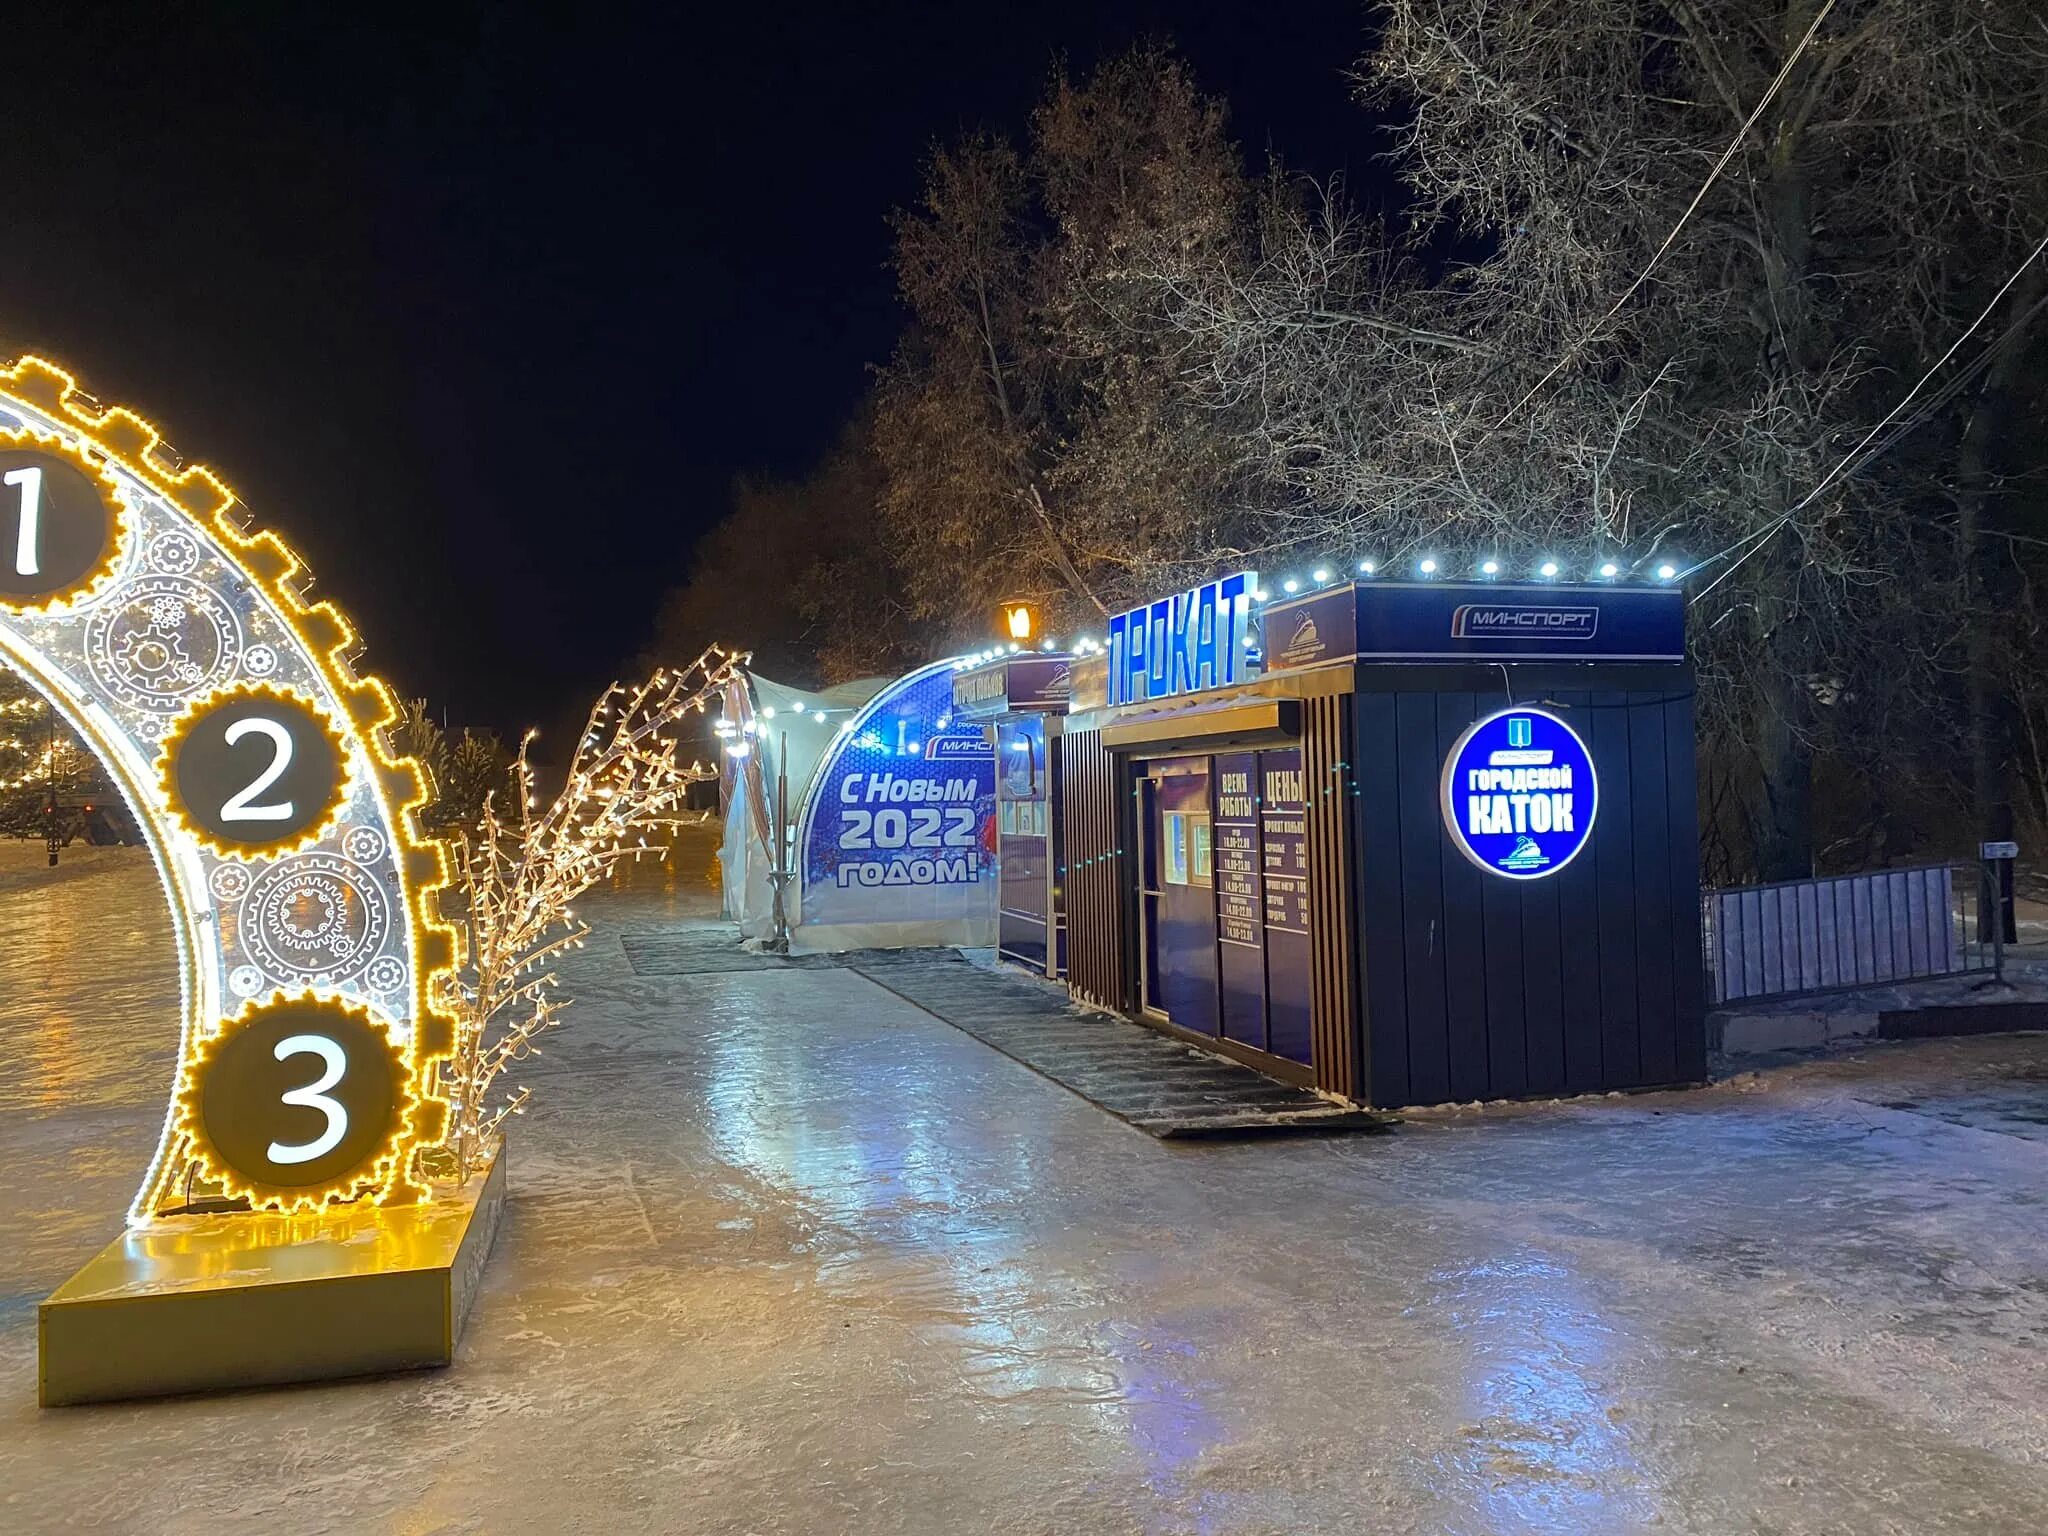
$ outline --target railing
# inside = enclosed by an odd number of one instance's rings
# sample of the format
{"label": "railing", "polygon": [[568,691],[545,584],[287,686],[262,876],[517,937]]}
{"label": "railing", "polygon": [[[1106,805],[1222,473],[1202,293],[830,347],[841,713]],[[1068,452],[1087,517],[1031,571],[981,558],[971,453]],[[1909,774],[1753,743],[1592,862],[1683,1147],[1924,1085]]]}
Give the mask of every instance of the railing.
{"label": "railing", "polygon": [[1992,945],[1975,938],[1983,877],[1977,864],[1941,864],[1882,870],[1838,877],[1709,891],[1703,897],[1703,937],[1711,997],[1715,1003],[1827,991],[1991,970]]}

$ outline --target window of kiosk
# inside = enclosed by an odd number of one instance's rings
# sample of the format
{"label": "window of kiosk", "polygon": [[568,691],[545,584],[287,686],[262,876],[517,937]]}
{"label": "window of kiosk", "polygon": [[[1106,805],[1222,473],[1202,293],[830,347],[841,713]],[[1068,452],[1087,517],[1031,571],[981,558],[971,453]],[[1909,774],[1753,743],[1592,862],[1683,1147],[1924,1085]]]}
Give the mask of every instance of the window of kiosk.
{"label": "window of kiosk", "polygon": [[1204,814],[1168,812],[1164,817],[1164,881],[1168,885],[1209,887],[1212,880],[1212,852],[1210,818]]}

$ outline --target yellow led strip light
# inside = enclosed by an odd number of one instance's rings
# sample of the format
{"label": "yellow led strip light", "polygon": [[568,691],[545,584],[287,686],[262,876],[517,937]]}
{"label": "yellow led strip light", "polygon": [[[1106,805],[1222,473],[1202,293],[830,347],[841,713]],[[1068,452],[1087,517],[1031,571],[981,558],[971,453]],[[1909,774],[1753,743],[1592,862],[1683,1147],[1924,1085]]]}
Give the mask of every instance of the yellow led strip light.
{"label": "yellow led strip light", "polygon": [[[367,1194],[386,1202],[422,1197],[416,1154],[442,1140],[449,1116],[436,1064],[452,1050],[453,1026],[441,1003],[453,982],[454,934],[438,915],[439,896],[449,882],[443,846],[419,830],[416,814],[428,795],[418,763],[393,751],[387,732],[399,715],[386,684],[353,668],[360,645],[354,627],[334,604],[304,600],[304,565],[275,534],[245,528],[243,507],[224,483],[203,466],[180,464],[152,425],[127,409],[103,406],[79,390],[71,374],[33,355],[0,369],[0,410],[54,423],[68,441],[53,451],[41,431],[25,446],[62,453],[118,492],[108,502],[123,517],[112,570],[52,618],[24,605],[0,606],[0,649],[97,748],[118,786],[136,810],[171,895],[185,976],[186,1009],[177,1078],[163,1140],[130,1215],[139,1221],[178,1204],[191,1170],[226,1186],[216,1159],[202,1157],[178,1111],[211,1049],[229,1030],[231,1016],[217,979],[228,971],[221,874],[263,867],[275,854],[235,853],[239,864],[205,865],[220,850],[202,845],[172,812],[159,776],[78,664],[68,664],[47,641],[48,627],[120,598],[112,576],[138,569],[137,529],[115,469],[155,494],[151,512],[188,526],[207,558],[223,562],[269,606],[267,615],[286,627],[295,664],[309,665],[344,718],[333,720],[345,748],[342,760],[367,763],[376,832],[389,835],[388,857],[403,934],[402,995],[410,1000],[409,1020],[397,1024],[409,1086],[403,1124],[387,1152],[329,1185],[258,1200],[258,1204],[299,1206]],[[272,973],[233,1018],[294,991]],[[345,831],[329,821],[318,830],[332,837]]]}

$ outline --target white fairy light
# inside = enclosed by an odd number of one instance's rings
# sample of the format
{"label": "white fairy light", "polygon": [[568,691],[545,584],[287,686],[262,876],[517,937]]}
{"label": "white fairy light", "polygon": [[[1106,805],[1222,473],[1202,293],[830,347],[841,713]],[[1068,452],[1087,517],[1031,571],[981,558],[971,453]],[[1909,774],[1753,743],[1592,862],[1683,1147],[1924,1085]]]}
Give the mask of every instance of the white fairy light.
{"label": "white fairy light", "polygon": [[[690,819],[683,807],[689,785],[717,777],[717,770],[678,760],[674,738],[677,722],[732,685],[746,657],[713,648],[680,673],[664,670],[630,691],[615,684],[600,696],[570,765],[562,794],[536,813],[528,751],[535,732],[523,739],[512,769],[516,818],[501,818],[495,800],[488,801],[476,830],[459,832],[452,849],[463,911],[458,927],[461,951],[454,992],[455,1051],[441,1069],[454,1120],[446,1144],[450,1175],[464,1180],[486,1154],[508,1117],[522,1113],[531,1093],[522,1086],[497,1099],[493,1092],[504,1069],[538,1052],[537,1037],[560,1023],[559,977],[548,966],[561,953],[583,947],[589,928],[577,918],[571,903],[626,861],[650,851],[645,832],[673,828]],[[751,754],[752,744],[745,736],[725,741],[724,750],[736,760]]]}

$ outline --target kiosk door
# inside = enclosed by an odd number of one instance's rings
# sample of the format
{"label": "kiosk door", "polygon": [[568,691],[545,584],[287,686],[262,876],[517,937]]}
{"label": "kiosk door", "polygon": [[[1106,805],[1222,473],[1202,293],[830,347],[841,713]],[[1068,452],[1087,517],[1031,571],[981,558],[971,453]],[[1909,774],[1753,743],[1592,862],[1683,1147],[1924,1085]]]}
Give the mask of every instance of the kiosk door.
{"label": "kiosk door", "polygon": [[1207,758],[1169,760],[1148,764],[1141,793],[1144,831],[1144,999],[1147,1006],[1185,1030],[1214,1037],[1219,1029],[1216,953],[1216,925],[1209,762]]}

